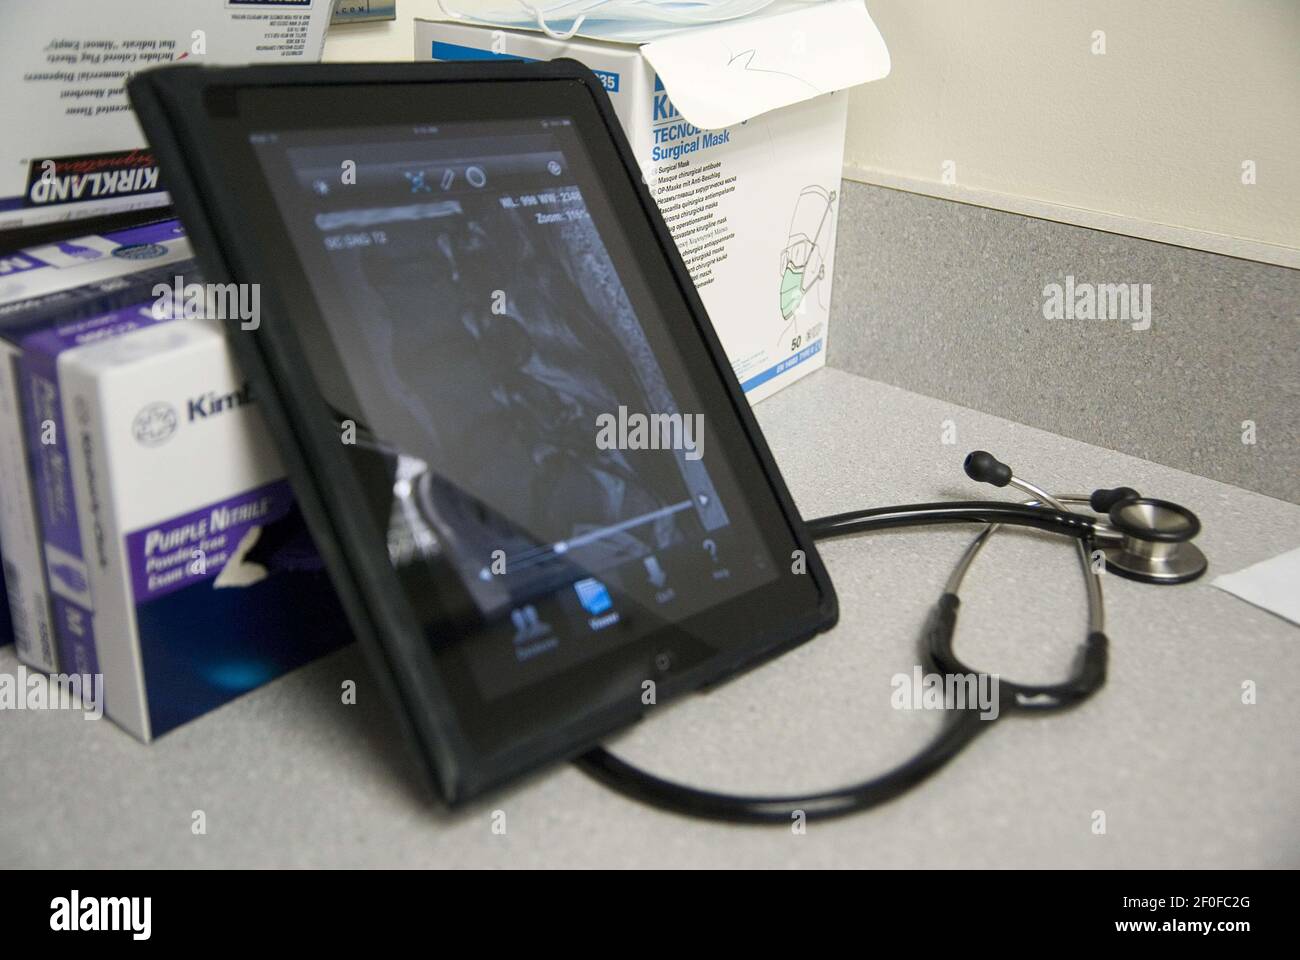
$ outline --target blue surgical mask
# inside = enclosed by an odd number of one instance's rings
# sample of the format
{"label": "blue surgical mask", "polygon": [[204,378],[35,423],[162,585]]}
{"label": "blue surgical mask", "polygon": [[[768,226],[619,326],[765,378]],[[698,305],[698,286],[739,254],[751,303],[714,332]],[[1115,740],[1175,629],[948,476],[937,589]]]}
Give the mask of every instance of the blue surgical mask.
{"label": "blue surgical mask", "polygon": [[[709,24],[748,16],[770,5],[775,0],[515,0],[515,5],[467,14],[452,10],[444,0],[438,0],[443,12],[452,17],[496,25],[534,25],[553,39],[568,40],[588,21],[619,23],[619,35],[635,34],[637,25],[643,25],[646,32],[662,32],[667,27],[685,27]],[[602,31],[589,25],[586,33],[599,35]],[[566,21],[569,25],[565,31],[558,28]]]}

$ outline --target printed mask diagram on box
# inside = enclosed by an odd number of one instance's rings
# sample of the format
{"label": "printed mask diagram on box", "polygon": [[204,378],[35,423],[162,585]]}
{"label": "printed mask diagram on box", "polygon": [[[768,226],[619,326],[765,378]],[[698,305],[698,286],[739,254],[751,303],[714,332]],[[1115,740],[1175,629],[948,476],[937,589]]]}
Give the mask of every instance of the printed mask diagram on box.
{"label": "printed mask diagram on box", "polygon": [[[786,244],[781,253],[779,293],[779,310],[785,325],[782,332],[783,338],[808,295],[820,286],[826,275],[825,254],[833,240],[834,206],[838,191],[825,189],[817,185],[809,185],[800,192],[792,214]],[[819,295],[819,304],[824,310],[830,305],[820,303]]]}

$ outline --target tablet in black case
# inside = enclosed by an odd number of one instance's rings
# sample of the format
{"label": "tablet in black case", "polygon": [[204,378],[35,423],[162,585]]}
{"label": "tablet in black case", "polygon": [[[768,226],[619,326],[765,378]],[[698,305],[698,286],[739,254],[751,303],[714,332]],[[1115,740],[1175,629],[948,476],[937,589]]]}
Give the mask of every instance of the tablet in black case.
{"label": "tablet in black case", "polygon": [[597,79],[574,61],[545,63],[334,65],[215,69],[180,65],[139,74],[129,93],[208,278],[258,286],[258,317],[227,317],[235,351],[283,453],[291,480],[354,627],[443,799],[452,804],[543,763],[573,756],[672,696],[721,681],[831,626],[836,597]]}

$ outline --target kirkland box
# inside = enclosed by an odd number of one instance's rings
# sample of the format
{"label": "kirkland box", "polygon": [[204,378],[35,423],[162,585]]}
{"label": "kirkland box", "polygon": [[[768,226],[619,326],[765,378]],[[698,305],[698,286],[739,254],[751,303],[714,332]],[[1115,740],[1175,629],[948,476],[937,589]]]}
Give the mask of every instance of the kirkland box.
{"label": "kirkland box", "polygon": [[177,318],[172,305],[190,303],[191,275],[158,285],[150,302],[24,333],[20,361],[29,454],[33,464],[50,588],[58,601],[67,600],[81,616],[63,670],[104,675],[105,713],[145,742],[348,641],[346,623],[255,405],[255,397],[231,360],[222,325],[218,320]]}
{"label": "kirkland box", "polygon": [[128,104],[124,84],[136,71],[171,62],[227,63],[316,61],[320,57],[333,0],[16,0],[0,4],[0,131],[0,229],[166,204],[158,169]]}
{"label": "kirkland box", "polygon": [[[484,14],[488,22],[415,21],[416,60],[549,59],[568,56],[591,67],[603,84],[747,396],[755,402],[824,364],[849,87],[886,76],[890,67],[888,51],[861,0],[779,4],[753,17],[653,36],[619,22],[583,23],[574,37],[563,40]],[[571,27],[565,22],[551,25],[554,31]]]}
{"label": "kirkland box", "polygon": [[[86,236],[0,255],[0,549],[7,602],[19,658],[40,671],[53,673],[60,664],[59,647],[74,647],[88,620],[72,598],[50,592],[39,507],[31,479],[34,466],[28,455],[22,396],[22,339],[27,334],[55,323],[92,316],[144,299],[155,284],[183,269],[191,250],[178,223],[174,219],[107,234]],[[49,506],[61,509],[62,501],[54,500]],[[77,658],[67,658],[69,671]]]}

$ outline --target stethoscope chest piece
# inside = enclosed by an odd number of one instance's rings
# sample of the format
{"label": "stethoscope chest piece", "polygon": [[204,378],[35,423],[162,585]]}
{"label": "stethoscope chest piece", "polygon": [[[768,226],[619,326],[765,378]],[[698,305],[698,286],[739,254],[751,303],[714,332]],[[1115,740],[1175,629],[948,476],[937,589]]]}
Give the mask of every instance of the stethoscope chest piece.
{"label": "stethoscope chest piece", "polygon": [[1113,505],[1108,514],[1111,528],[1118,539],[1108,539],[1098,545],[1105,557],[1106,571],[1139,582],[1166,585],[1193,581],[1204,573],[1208,565],[1205,555],[1191,540],[1200,532],[1200,521],[1190,510],[1169,501],[1138,497],[1123,500]]}

